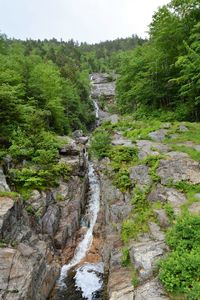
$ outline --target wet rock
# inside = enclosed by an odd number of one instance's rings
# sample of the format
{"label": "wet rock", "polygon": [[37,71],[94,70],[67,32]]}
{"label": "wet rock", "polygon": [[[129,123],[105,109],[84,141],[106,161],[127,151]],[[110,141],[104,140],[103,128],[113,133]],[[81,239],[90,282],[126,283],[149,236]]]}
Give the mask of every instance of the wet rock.
{"label": "wet rock", "polygon": [[188,181],[194,184],[199,184],[200,182],[200,166],[198,162],[191,159],[186,155],[185,155],[181,153],[172,152],[174,153],[169,153],[169,159],[163,160],[160,161],[160,164],[157,170],[158,177],[159,176],[160,176],[162,185],[163,184],[167,184],[171,181],[174,183],[180,181]]}
{"label": "wet rock", "polygon": [[130,258],[135,267],[138,272],[140,281],[143,281],[148,279],[151,278],[156,267],[156,263],[159,258],[164,255],[164,254],[167,250],[167,248],[166,244],[162,241],[153,241],[149,240],[149,241],[141,243],[133,243],[133,244],[130,248]]}
{"label": "wet rock", "polygon": [[191,214],[200,215],[200,202],[195,202],[189,207],[189,211]]}
{"label": "wet rock", "polygon": [[138,165],[140,166],[131,167],[129,170],[130,174],[130,178],[133,184],[138,185],[151,185],[152,181],[152,180],[149,174],[149,167],[148,167],[145,165]]}
{"label": "wet rock", "polygon": [[155,131],[148,134],[149,137],[153,140],[157,142],[161,142],[165,139],[168,132],[166,129],[162,129]]}
{"label": "wet rock", "polygon": [[169,300],[169,299],[166,294],[158,280],[159,279],[154,279],[137,288],[135,292],[134,300]]}
{"label": "wet rock", "polygon": [[6,181],[6,178],[3,171],[2,167],[0,167],[0,192],[9,192],[10,190],[10,189]]}
{"label": "wet rock", "polygon": [[141,160],[146,158],[147,156],[151,155],[158,156],[159,154],[166,153],[169,151],[170,151],[170,147],[168,145],[160,144],[162,143],[157,143],[152,141],[144,140],[139,140],[136,142],[139,152],[139,154],[138,155]]}
{"label": "wet rock", "polygon": [[42,232],[45,233],[49,234],[50,236],[54,236],[54,235],[56,232],[57,231],[60,219],[60,210],[59,206],[53,205],[55,206],[49,206],[46,213],[45,214],[42,218]]}

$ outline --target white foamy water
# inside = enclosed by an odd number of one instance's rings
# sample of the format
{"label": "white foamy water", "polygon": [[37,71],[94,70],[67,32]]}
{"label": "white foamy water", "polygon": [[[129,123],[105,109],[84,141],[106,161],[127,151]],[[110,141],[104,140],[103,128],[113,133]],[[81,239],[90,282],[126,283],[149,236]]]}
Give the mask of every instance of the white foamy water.
{"label": "white foamy water", "polygon": [[97,121],[99,118],[99,108],[98,104],[96,100],[93,100],[94,105],[95,109],[95,114]]}
{"label": "white foamy water", "polygon": [[97,176],[95,173],[94,168],[92,163],[90,162],[88,167],[89,189],[90,192],[88,205],[87,214],[89,217],[89,227],[85,234],[83,239],[76,248],[74,256],[70,263],[62,267],[60,276],[59,280],[59,284],[60,288],[66,288],[64,281],[67,276],[68,271],[72,268],[74,267],[84,258],[92,243],[93,237],[93,232],[94,226],[96,222],[100,206],[100,184]]}
{"label": "white foamy water", "polygon": [[104,270],[104,264],[102,263],[94,264],[90,264],[88,263],[84,265],[77,269],[75,277],[76,288],[77,286],[82,292],[82,296],[88,300],[92,300],[93,296],[93,293],[101,289],[103,284],[103,280],[102,277]]}

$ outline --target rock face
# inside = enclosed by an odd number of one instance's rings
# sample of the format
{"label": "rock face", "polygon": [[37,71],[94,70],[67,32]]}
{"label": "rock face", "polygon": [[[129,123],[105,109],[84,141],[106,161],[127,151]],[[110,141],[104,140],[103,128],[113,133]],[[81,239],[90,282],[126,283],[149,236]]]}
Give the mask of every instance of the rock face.
{"label": "rock face", "polygon": [[182,181],[188,181],[194,184],[199,184],[200,182],[200,166],[198,162],[193,160],[186,155],[188,154],[183,153],[171,152],[173,153],[169,153],[169,159],[163,160],[160,161],[160,165],[158,169],[157,170],[157,174],[160,176],[162,185],[163,184],[167,184],[171,181],[175,182]]}
{"label": "rock face", "polygon": [[130,174],[130,178],[135,185],[143,186],[147,185],[147,186],[151,185],[152,181],[152,180],[149,174],[149,167],[148,167],[145,165],[140,165],[133,167],[129,169]]}
{"label": "rock face", "polygon": [[[44,192],[34,190],[30,198],[25,204],[19,198],[14,200],[7,196],[0,197],[0,239],[2,243],[2,248],[0,248],[0,299],[9,300],[25,300],[29,299],[34,300],[46,300],[48,297],[58,278],[60,270],[59,256],[58,255],[65,246],[76,234],[80,227],[80,219],[86,202],[88,185],[87,172],[87,165],[86,158],[84,154],[84,143],[80,143],[70,140],[70,142],[60,150],[61,157],[59,163],[65,163],[71,167],[71,176],[69,180],[61,179],[58,187]],[[9,191],[2,169],[0,169],[0,191]],[[28,213],[30,207],[32,213]]]}
{"label": "rock face", "polygon": [[157,143],[152,141],[144,140],[139,140],[136,142],[137,148],[138,146],[139,153],[138,155],[141,160],[146,158],[146,157],[150,155],[157,156],[160,154],[167,153],[169,150],[170,152],[170,147],[168,145],[160,144],[162,143]]}
{"label": "rock face", "polygon": [[169,300],[161,285],[157,279],[155,279],[148,282],[140,287],[136,289],[135,294],[133,298],[135,300]]}
{"label": "rock face", "polygon": [[153,140],[157,142],[162,142],[165,138],[167,134],[168,131],[165,129],[161,129],[150,133],[149,134],[148,136]]}
{"label": "rock face", "polygon": [[131,246],[130,252],[130,256],[131,260],[139,274],[139,280],[143,282],[145,280],[149,279],[153,276],[153,272],[155,269],[157,260],[164,254],[167,249],[167,247],[163,241],[154,241],[151,240],[143,242],[135,243]]}

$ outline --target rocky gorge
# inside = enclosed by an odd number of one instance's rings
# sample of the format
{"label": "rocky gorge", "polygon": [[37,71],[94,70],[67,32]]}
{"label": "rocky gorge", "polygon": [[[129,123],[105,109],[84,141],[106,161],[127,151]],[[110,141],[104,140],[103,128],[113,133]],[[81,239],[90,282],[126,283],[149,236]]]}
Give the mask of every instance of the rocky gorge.
{"label": "rocky gorge", "polygon": [[[158,279],[157,272],[157,261],[166,254],[169,249],[165,241],[165,232],[172,223],[169,211],[176,216],[180,214],[183,206],[187,208],[192,214],[198,213],[200,208],[199,194],[195,192],[193,202],[189,201],[185,192],[177,188],[176,184],[185,180],[195,186],[200,184],[200,167],[198,162],[185,152],[177,149],[183,145],[199,151],[200,147],[192,141],[183,141],[177,139],[193,128],[186,124],[157,123],[149,126],[147,131],[142,129],[148,127],[141,122],[136,122],[129,117],[119,117],[113,110],[115,99],[115,77],[111,78],[106,74],[92,74],[91,96],[96,110],[96,117],[102,130],[110,132],[113,155],[105,157],[99,160],[93,158],[92,164],[88,161],[87,152],[90,142],[82,132],[75,132],[73,138],[61,137],[67,141],[59,151],[60,155],[59,161],[71,167],[70,176],[67,180],[61,178],[58,186],[47,191],[34,190],[27,203],[23,202],[20,195],[12,195],[6,176],[7,161],[0,169],[0,242],[0,298],[6,300],[13,299],[17,300],[70,299],[151,300],[166,300],[170,298]],[[138,197],[144,198],[144,205],[148,206],[147,216],[142,220],[142,224],[135,234],[131,235],[130,230],[137,227],[140,222],[137,204]],[[124,158],[115,158],[116,153],[124,153],[129,150],[135,156],[127,162]],[[69,273],[63,272],[63,280],[67,288],[60,292],[59,278],[65,265]],[[84,255],[77,255],[78,248],[85,239],[89,233],[90,237],[84,247]],[[128,183],[128,189],[116,183],[122,174],[123,179]],[[99,203],[93,207],[89,206],[93,200],[92,196],[99,194]],[[94,286],[90,287],[89,282],[94,282]],[[95,217],[93,213],[96,208]]]}

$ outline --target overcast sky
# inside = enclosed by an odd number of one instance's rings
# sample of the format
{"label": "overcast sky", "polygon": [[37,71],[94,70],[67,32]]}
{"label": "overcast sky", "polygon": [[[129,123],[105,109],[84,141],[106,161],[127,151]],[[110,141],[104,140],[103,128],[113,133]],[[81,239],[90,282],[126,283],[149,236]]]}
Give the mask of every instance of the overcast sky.
{"label": "overcast sky", "polygon": [[71,38],[80,41],[85,41],[92,43],[110,39],[114,39],[118,37],[126,37],[136,33],[140,36],[145,37],[148,29],[147,25],[151,22],[152,14],[156,11],[159,6],[169,3],[169,0],[0,0],[0,32],[5,33],[8,37],[12,37],[24,39],[28,38],[39,39],[50,38],[54,37],[60,39],[67,40]]}

